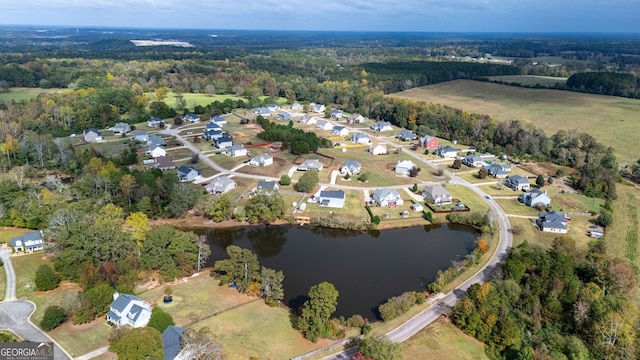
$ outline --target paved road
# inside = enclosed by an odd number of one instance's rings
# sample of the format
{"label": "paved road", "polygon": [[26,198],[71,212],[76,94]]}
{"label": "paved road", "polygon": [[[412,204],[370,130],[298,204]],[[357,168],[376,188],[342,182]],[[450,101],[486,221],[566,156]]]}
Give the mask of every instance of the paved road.
{"label": "paved road", "polygon": [[15,294],[16,288],[16,279],[15,272],[13,268],[12,263],[10,258],[11,250],[7,248],[2,248],[4,249],[0,249],[0,257],[4,263],[4,267],[6,275],[6,289],[5,294],[4,301],[11,301],[16,300]]}

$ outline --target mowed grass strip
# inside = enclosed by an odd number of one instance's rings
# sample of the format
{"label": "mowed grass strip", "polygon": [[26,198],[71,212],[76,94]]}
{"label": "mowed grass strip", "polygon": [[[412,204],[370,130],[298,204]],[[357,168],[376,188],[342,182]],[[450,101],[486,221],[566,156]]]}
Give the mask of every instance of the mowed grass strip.
{"label": "mowed grass strip", "polygon": [[463,332],[444,318],[440,318],[400,345],[402,355],[401,359],[407,360],[422,359],[457,360],[482,360],[489,359],[484,352],[484,344]]}
{"label": "mowed grass strip", "polygon": [[548,89],[531,89],[471,80],[457,80],[454,81],[416,88],[389,95],[391,97],[442,104],[473,113],[486,114],[499,121],[520,120],[530,123],[551,135],[560,130],[570,130],[574,129],[590,134],[603,144],[614,147],[616,153],[624,161],[635,162],[638,157],[637,151],[640,147],[640,137],[628,135],[637,133],[638,117],[640,110],[640,100],[617,97]]}

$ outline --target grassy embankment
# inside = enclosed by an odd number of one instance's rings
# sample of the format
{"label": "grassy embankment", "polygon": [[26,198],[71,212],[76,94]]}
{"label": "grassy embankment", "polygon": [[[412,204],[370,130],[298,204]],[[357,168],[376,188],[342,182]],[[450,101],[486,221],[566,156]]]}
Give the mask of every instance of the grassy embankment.
{"label": "grassy embankment", "polygon": [[35,98],[42,93],[46,93],[61,92],[67,89],[52,89],[34,88],[30,88],[16,87],[11,89],[7,92],[0,92],[0,101],[10,101],[8,100],[23,101],[29,100]]}
{"label": "grassy embankment", "polygon": [[637,150],[640,146],[640,137],[631,137],[627,135],[637,133],[637,121],[640,110],[640,100],[609,96],[589,94],[558,90],[521,88],[493,83],[467,80],[457,80],[413,89],[389,95],[391,97],[443,104],[475,113],[486,114],[499,121],[518,119],[540,128],[550,135],[560,130],[570,130],[575,129],[590,134],[603,144],[614,147],[621,160],[635,162],[638,158]]}

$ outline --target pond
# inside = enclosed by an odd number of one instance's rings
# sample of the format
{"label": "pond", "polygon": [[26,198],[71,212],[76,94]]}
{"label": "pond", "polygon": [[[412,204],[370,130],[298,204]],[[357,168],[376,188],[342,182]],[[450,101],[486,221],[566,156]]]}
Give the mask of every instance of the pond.
{"label": "pond", "polygon": [[473,250],[478,233],[472,228],[459,225],[446,224],[441,225],[362,232],[311,227],[281,226],[255,226],[224,229],[188,229],[200,234],[206,234],[212,250],[209,266],[217,260],[228,258],[224,248],[232,244],[249,249],[256,253],[261,265],[283,271],[285,278],[283,284],[285,295],[284,303],[293,309],[302,306],[310,287],[324,281],[332,283],[339,292],[337,311],[334,315],[348,317],[356,313],[371,319],[378,318],[377,307],[389,298],[411,290],[420,291],[433,281],[438,270],[443,270],[451,266],[452,261],[462,259]]}

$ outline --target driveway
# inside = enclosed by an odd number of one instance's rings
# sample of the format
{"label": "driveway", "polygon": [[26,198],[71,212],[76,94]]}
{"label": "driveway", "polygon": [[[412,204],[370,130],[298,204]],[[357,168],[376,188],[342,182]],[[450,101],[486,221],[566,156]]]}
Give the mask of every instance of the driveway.
{"label": "driveway", "polygon": [[11,301],[16,300],[15,296],[16,286],[16,279],[15,272],[13,268],[12,263],[10,258],[11,250],[7,248],[2,248],[0,251],[0,257],[4,263],[4,267],[6,275],[6,289],[5,294],[4,301]]}

